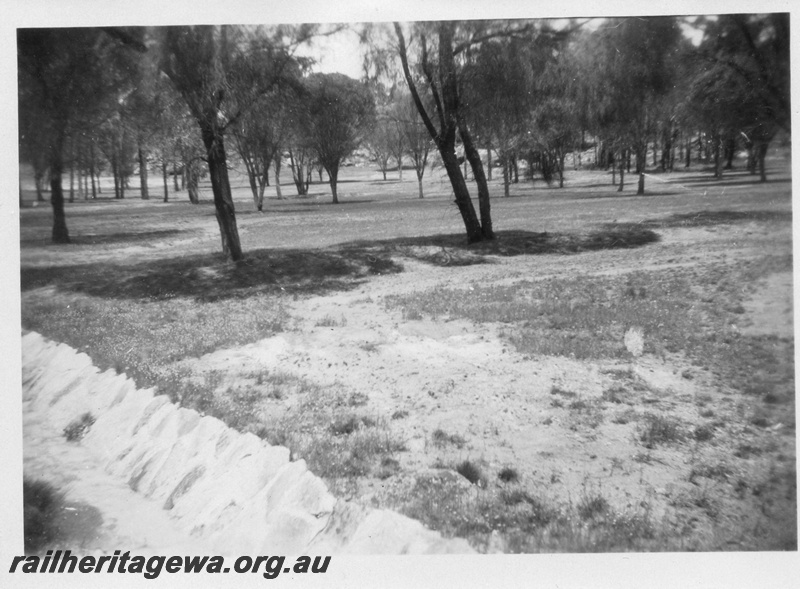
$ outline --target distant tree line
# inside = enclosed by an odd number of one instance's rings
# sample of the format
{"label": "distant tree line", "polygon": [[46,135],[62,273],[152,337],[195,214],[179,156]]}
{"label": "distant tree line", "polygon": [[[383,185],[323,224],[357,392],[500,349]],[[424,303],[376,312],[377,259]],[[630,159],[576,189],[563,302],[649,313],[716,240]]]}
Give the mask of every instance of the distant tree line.
{"label": "distant tree line", "polygon": [[[340,201],[337,186],[340,167],[358,150],[369,154],[386,180],[389,170],[414,169],[423,199],[423,176],[434,160],[445,169],[470,243],[494,238],[489,187],[494,167],[499,166],[505,195],[520,176],[520,163],[529,177],[564,186],[566,156],[578,163],[584,152],[594,150],[591,164],[611,171],[611,182],[623,191],[626,173],[635,173],[638,194],[645,193],[645,170],[690,166],[701,152],[719,178],[741,148],[748,153],[748,169],[766,182],[765,155],[778,132],[790,133],[789,74],[789,16],[783,14],[680,18],[672,17],[577,20],[555,29],[550,21],[490,21],[371,24],[357,26],[367,52],[361,81],[338,74],[311,74],[312,61],[297,56],[296,49],[324,32],[317,26],[191,26],[146,28],[18,29],[20,158],[32,167],[38,200],[49,187],[54,219],[52,237],[57,244],[69,241],[63,202],[101,195],[100,174],[113,178],[114,198],[125,198],[137,173],[139,196],[149,200],[148,173],[159,173],[164,200],[184,189],[192,203],[199,202],[198,181],[206,173],[210,180],[224,254],[234,261],[242,257],[228,173],[231,163],[239,162],[247,175],[256,210],[261,211],[270,176],[281,199],[281,173],[287,168],[298,195],[307,195],[314,173],[327,173],[333,203]],[[685,30],[700,32],[700,43],[692,43]],[[470,180],[477,194],[477,212],[470,193]]]}

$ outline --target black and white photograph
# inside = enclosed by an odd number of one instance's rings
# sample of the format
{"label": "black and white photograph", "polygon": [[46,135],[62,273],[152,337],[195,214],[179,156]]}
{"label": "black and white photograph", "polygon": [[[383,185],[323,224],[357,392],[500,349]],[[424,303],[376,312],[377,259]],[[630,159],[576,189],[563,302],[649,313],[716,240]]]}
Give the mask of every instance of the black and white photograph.
{"label": "black and white photograph", "polygon": [[12,133],[3,152],[4,400],[0,443],[5,476],[0,558],[4,586],[161,586],[514,587],[792,587],[796,583],[798,535],[792,205],[792,12],[787,2],[638,4],[379,2],[285,6],[252,0],[211,7],[189,2],[34,2],[16,4],[2,34],[4,121]]}

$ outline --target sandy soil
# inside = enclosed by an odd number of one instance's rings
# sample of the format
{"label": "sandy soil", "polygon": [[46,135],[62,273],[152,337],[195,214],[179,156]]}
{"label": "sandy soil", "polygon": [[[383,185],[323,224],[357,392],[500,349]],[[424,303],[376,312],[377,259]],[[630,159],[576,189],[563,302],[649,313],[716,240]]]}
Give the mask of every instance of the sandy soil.
{"label": "sandy soil", "polygon": [[[724,233],[704,228],[682,228],[662,231],[662,242],[635,252],[615,251],[581,254],[580,258],[548,257],[499,259],[488,265],[440,268],[404,259],[405,273],[372,279],[359,290],[294,301],[289,310],[295,322],[290,331],[250,345],[216,352],[184,363],[194,371],[218,370],[227,374],[225,384],[235,383],[239,377],[263,370],[287,372],[326,386],[343,388],[368,397],[367,412],[387,419],[397,411],[407,412],[407,418],[392,421],[392,429],[406,442],[407,450],[397,455],[403,473],[423,472],[436,465],[470,458],[494,474],[504,466],[513,466],[527,485],[548,489],[553,500],[573,498],[585,488],[598,488],[622,510],[648,498],[660,510],[682,493],[692,493],[685,453],[666,447],[653,452],[653,461],[646,465],[632,459],[643,449],[633,441],[632,424],[618,424],[607,418],[600,428],[583,427],[569,411],[552,407],[552,386],[595,399],[618,378],[619,371],[630,369],[645,384],[636,408],[665,411],[689,425],[702,423],[693,400],[705,394],[721,417],[738,411],[734,391],[722,389],[709,372],[692,366],[678,355],[665,360],[645,355],[628,363],[583,362],[557,357],[533,358],[519,354],[500,337],[501,325],[478,325],[462,320],[404,320],[399,312],[387,310],[384,297],[442,286],[469,289],[471,284],[503,284],[525,279],[574,274],[577,269],[593,268],[593,274],[618,274],[637,270],[706,265],[716,260],[756,258],[764,254],[758,238],[774,240],[777,236],[754,223]],[[753,333],[792,337],[792,274],[771,274],[752,296],[741,319],[743,329]],[[357,494],[362,501],[380,504],[393,487],[405,484],[402,474],[386,481],[364,480]],[[431,435],[437,428],[464,437],[468,444],[460,449],[432,448]],[[265,414],[278,414],[291,406],[292,400],[265,405]],[[723,444],[700,452],[709,460],[723,458],[726,452]],[[787,438],[780,448],[792,453],[792,442]],[[736,232],[748,235],[737,244]]]}

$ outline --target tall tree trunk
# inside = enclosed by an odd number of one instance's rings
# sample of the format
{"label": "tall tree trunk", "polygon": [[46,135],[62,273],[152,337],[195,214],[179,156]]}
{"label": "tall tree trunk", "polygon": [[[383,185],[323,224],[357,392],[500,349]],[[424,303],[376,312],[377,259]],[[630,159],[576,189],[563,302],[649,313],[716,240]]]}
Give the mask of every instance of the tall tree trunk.
{"label": "tall tree trunk", "polygon": [[216,211],[216,215],[220,230],[223,253],[233,261],[239,261],[243,256],[237,226],[228,173],[223,133],[217,127],[217,113],[215,109],[207,117],[210,121],[204,121],[200,123],[203,141],[206,148],[209,172]]}
{"label": "tall tree trunk", "polygon": [[168,163],[166,160],[162,160],[162,174],[164,194],[164,203],[168,202],[169,198],[169,193],[168,170]]}
{"label": "tall tree trunk", "polygon": [[193,162],[189,162],[184,165],[183,177],[185,178],[187,192],[189,199],[192,204],[199,204],[198,178],[198,173],[196,169],[196,164]]}
{"label": "tall tree trunk", "polygon": [[276,194],[278,199],[282,199],[281,184],[280,180],[281,158],[281,154],[279,149],[274,156],[275,180]]}
{"label": "tall tree trunk", "polygon": [[736,142],[735,137],[727,137],[725,141],[725,154],[726,162],[724,168],[725,169],[729,170],[733,168],[733,160],[735,155],[736,149]]}
{"label": "tall tree trunk", "polygon": [[51,145],[50,154],[50,175],[51,203],[53,210],[53,218],[52,241],[55,243],[70,243],[70,239],[66,223],[64,207],[64,198],[62,186],[64,129],[56,130],[54,139]]}
{"label": "tall tree trunk", "polygon": [[503,179],[504,197],[510,197],[510,165],[508,157],[506,153],[503,158]]}
{"label": "tall tree trunk", "polygon": [[624,187],[624,177],[626,164],[625,149],[621,153],[619,161],[619,183],[618,192],[622,192]]}
{"label": "tall tree trunk", "polygon": [[713,146],[714,168],[714,178],[722,178],[721,155],[721,141],[719,137],[712,137]]}
{"label": "tall tree trunk", "polygon": [[423,199],[424,198],[422,177],[418,177],[418,185],[419,199]]}
{"label": "tall tree trunk", "polygon": [[339,203],[337,192],[338,165],[330,167],[327,170],[329,177],[329,183],[331,188],[332,194],[332,201],[334,205]]}
{"label": "tall tree trunk", "polygon": [[645,177],[646,155],[646,143],[644,147],[637,150],[636,159],[636,166],[638,170],[638,178],[637,195],[645,195]]}
{"label": "tall tree trunk", "polygon": [[253,199],[254,205],[257,210],[261,210],[259,207],[259,201],[258,186],[257,181],[256,172],[252,164],[246,161],[245,163],[246,167],[247,175],[251,192]]}
{"label": "tall tree trunk", "polygon": [[94,142],[90,141],[89,145],[90,163],[89,168],[90,178],[92,190],[92,200],[96,199],[97,195],[97,188],[96,184],[95,179],[97,172],[96,165],[97,167],[94,148]]}
{"label": "tall tree trunk", "polygon": [[114,191],[115,199],[120,199],[120,185],[116,159],[115,156],[112,156],[112,173],[114,185]]}
{"label": "tall tree trunk", "polygon": [[559,167],[559,188],[563,188],[564,184],[564,164],[565,160],[566,152],[560,152],[558,156],[559,160],[558,159]]}
{"label": "tall tree trunk", "polygon": [[140,144],[138,149],[139,171],[140,186],[141,198],[145,200],[149,200],[148,181],[148,175],[147,162],[144,150]]}
{"label": "tall tree trunk", "polygon": [[766,156],[768,149],[768,142],[759,142],[757,145],[757,156],[760,178],[761,183],[767,181],[765,166],[765,162]]}
{"label": "tall tree trunk", "polygon": [[[70,203],[74,202],[74,165],[70,163],[69,184],[69,201]],[[80,183],[80,177],[79,180]]]}
{"label": "tall tree trunk", "polygon": [[492,163],[491,144],[487,144],[487,178],[490,182],[492,179]]}
{"label": "tall tree trunk", "polygon": [[174,192],[179,192],[180,188],[178,178],[178,174],[177,163],[173,161],[173,184]]}

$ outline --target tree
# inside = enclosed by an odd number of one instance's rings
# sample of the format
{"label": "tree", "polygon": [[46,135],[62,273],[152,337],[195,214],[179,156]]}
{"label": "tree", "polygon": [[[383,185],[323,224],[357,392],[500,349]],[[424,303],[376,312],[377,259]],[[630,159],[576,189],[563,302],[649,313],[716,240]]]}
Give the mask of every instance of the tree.
{"label": "tree", "polygon": [[[602,134],[610,137],[618,152],[618,162],[623,163],[632,150],[636,158],[636,169],[639,176],[637,194],[644,194],[645,183],[644,179],[645,161],[648,144],[655,134],[660,98],[666,95],[672,84],[673,71],[668,65],[668,55],[678,47],[680,32],[676,19],[668,17],[611,19],[593,34],[587,47],[591,62],[592,75],[588,83],[594,86],[594,115]],[[624,169],[620,167],[620,192],[624,185]]]}
{"label": "tree", "polygon": [[[738,104],[740,108],[732,112],[729,121],[740,127],[739,131],[744,134],[746,143],[753,152],[758,163],[761,180],[767,181],[764,160],[768,146],[779,129],[791,132],[790,95],[789,15],[784,12],[762,15],[723,15],[715,20],[703,20],[698,24],[705,29],[705,37],[699,48],[700,58],[709,67],[715,71],[719,82],[726,86],[720,90],[737,93],[733,96],[719,96],[723,101]],[[699,80],[707,86],[711,81],[702,71],[698,74],[706,80]]]}
{"label": "tree", "polygon": [[[266,94],[292,77],[285,76],[292,60],[288,45],[309,37],[312,29],[306,25],[293,29],[278,27],[268,33],[265,29],[222,26],[166,27],[160,31],[160,67],[167,75],[185,100],[200,130],[213,191],[216,214],[221,236],[223,253],[236,262],[243,257],[237,226],[228,173],[225,140],[227,130],[234,125]],[[264,75],[263,66],[270,63],[270,75]]]}
{"label": "tree", "polygon": [[328,174],[332,193],[333,203],[338,203],[337,186],[338,171],[343,160],[354,152],[362,142],[367,131],[374,125],[375,115],[374,99],[366,86],[342,74],[313,74],[306,79],[306,88],[308,95],[306,106],[306,115],[300,122],[304,129],[304,143],[313,150],[317,160],[324,168]]}
{"label": "tree", "polygon": [[406,154],[410,157],[414,167],[418,182],[419,198],[424,198],[422,182],[428,160],[429,153],[432,145],[430,136],[416,109],[410,95],[404,94],[398,98],[395,114],[397,118],[396,121],[404,139]]}
{"label": "tree", "polygon": [[540,98],[537,104],[532,106],[533,140],[541,152],[554,164],[559,176],[559,187],[563,189],[564,177],[564,163],[566,155],[581,138],[581,111],[577,64],[571,58],[570,53],[562,52],[553,60],[549,61],[537,84]]}
{"label": "tree", "polygon": [[[21,129],[24,133],[19,139],[24,145],[33,140],[45,149],[50,178],[51,202],[53,210],[52,240],[56,243],[68,243],[70,239],[65,217],[62,179],[65,151],[70,124],[75,124],[80,117],[88,118],[107,96],[117,90],[125,82],[125,69],[115,67],[119,58],[118,43],[101,29],[84,28],[80,29],[18,29],[17,34]],[[42,164],[34,160],[34,165],[41,170]]]}
{"label": "tree", "polygon": [[386,172],[388,171],[390,159],[392,158],[392,149],[397,131],[397,127],[394,121],[385,114],[378,116],[376,123],[370,134],[367,144],[371,157],[376,163],[383,176],[383,181],[387,180]]}
{"label": "tree", "polygon": [[286,102],[291,99],[288,93],[274,90],[259,101],[233,128],[233,134],[237,151],[246,169],[256,209],[262,212],[265,189],[269,181],[269,169],[274,163],[275,169],[276,186],[279,198],[281,197],[279,179],[282,151],[288,141],[290,122],[286,116]]}
{"label": "tree", "polygon": [[[493,237],[488,188],[481,161],[469,130],[460,97],[459,80],[455,56],[462,53],[478,41],[479,32],[469,27],[452,22],[429,23],[415,23],[409,42],[419,41],[419,70],[412,74],[406,36],[400,24],[395,22],[394,27],[404,75],[416,107],[425,126],[438,150],[454,191],[455,201],[463,220],[469,244]],[[455,150],[457,130],[460,137],[477,183],[481,218],[479,223]],[[430,93],[434,108],[434,115],[429,114],[419,90]],[[433,120],[434,116],[438,124],[438,129]],[[460,39],[456,40],[457,31]]]}

